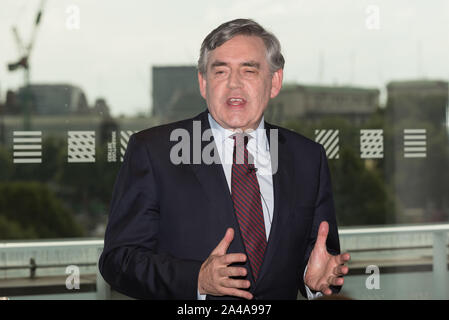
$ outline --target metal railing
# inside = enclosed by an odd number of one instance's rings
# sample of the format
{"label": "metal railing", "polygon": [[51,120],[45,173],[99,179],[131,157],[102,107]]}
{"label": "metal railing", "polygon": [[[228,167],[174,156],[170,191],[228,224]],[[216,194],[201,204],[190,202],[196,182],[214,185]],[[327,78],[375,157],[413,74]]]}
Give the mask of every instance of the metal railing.
{"label": "metal railing", "polygon": [[[431,261],[433,297],[439,299],[448,299],[447,282],[449,278],[447,266],[448,261],[447,248],[448,242],[449,224],[436,224],[432,225],[396,226],[352,228],[340,228],[339,232],[342,251],[349,251],[353,258],[351,263],[355,266],[359,260],[359,266],[368,263],[375,263],[381,261],[390,261],[391,265],[405,263],[407,259],[399,256],[398,251],[427,250],[426,257],[431,255]],[[0,243],[0,290],[2,280],[17,277],[12,271],[24,270],[20,277],[29,278],[44,277],[51,274],[57,274],[61,275],[61,271],[51,270],[64,268],[69,265],[76,265],[80,267],[85,267],[90,274],[96,274],[96,290],[95,295],[96,299],[109,299],[117,297],[104,280],[98,270],[98,259],[103,247],[103,239],[93,240],[69,240],[22,242],[6,242]],[[388,257],[395,257],[389,260]]]}
{"label": "metal railing", "polygon": [[[374,250],[380,251],[381,250],[420,249],[431,248],[432,256],[432,271],[434,298],[439,299],[449,299],[447,284],[449,279],[448,272],[448,242],[449,224],[433,224],[431,225],[391,226],[385,227],[349,228],[342,228],[339,232],[340,238],[342,242],[342,248],[351,252],[351,249],[368,252]],[[390,237],[391,246],[386,246],[370,245],[375,248],[357,248],[357,245],[353,246],[345,245],[345,241],[353,244],[360,243],[363,237],[369,238],[374,236],[379,237]],[[421,245],[413,244],[412,238],[418,238]],[[406,245],[402,244],[400,239],[406,239]],[[358,241],[351,241],[351,237],[356,237]]]}
{"label": "metal railing", "polygon": [[[12,279],[23,279],[22,287],[27,283],[31,286],[35,286],[38,278],[40,280],[61,275],[60,292],[65,289],[65,271],[67,266],[74,265],[80,268],[83,276],[90,275],[96,277],[96,299],[105,299],[109,290],[98,271],[98,258],[101,253],[103,246],[103,239],[85,240],[70,240],[35,241],[31,242],[6,242],[0,243],[0,297],[2,290],[6,292],[5,287]],[[38,296],[42,286],[33,290]],[[64,293],[75,293],[68,290]]]}
{"label": "metal railing", "polygon": [[[55,268],[63,268],[67,267],[67,264],[36,264],[35,260],[34,258],[30,258],[29,264],[23,265],[0,266],[0,271],[15,270],[29,270],[29,278],[33,280],[36,276],[36,271],[38,268],[40,269]],[[95,263],[87,263],[89,262],[82,263],[78,263],[77,261],[76,266],[81,267],[85,267],[94,266],[98,265]]]}

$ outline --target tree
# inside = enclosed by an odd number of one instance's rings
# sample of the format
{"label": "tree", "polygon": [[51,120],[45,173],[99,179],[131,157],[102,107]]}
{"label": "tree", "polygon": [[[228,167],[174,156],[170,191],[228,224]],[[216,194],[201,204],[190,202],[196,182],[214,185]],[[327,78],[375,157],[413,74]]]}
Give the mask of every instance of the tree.
{"label": "tree", "polygon": [[339,161],[335,161],[330,164],[334,193],[334,198],[338,221],[340,225],[380,225],[393,223],[395,219],[395,210],[394,201],[388,187],[382,179],[381,175],[375,170],[370,170],[365,168],[363,160],[350,148],[342,148]]}
{"label": "tree", "polygon": [[[340,117],[329,116],[312,122],[305,119],[288,122],[285,126],[314,140],[315,134],[314,129],[338,129],[340,146],[339,159],[328,159],[331,174],[335,206],[338,223],[345,226],[354,225],[380,225],[394,222],[399,205],[395,206],[395,198],[385,178],[383,168],[383,159],[372,161],[375,165],[367,166],[364,159],[360,158],[359,144],[361,128]],[[364,124],[362,128],[382,128],[383,123],[381,115],[375,115],[369,122]]]}
{"label": "tree", "polygon": [[84,231],[80,225],[76,222],[71,211],[63,206],[62,202],[53,194],[45,184],[34,182],[12,182],[8,183],[0,183],[0,229],[6,230],[0,236],[3,239],[8,239],[17,238],[15,232],[19,233],[23,238],[48,238],[71,237],[80,237],[84,235]]}

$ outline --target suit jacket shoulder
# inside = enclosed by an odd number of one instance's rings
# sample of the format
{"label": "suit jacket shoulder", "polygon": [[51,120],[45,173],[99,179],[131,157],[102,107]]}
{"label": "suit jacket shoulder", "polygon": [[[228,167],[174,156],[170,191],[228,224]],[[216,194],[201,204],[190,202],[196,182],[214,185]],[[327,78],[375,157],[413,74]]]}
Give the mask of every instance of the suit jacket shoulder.
{"label": "suit jacket shoulder", "polygon": [[307,150],[320,150],[322,146],[318,143],[308,138],[303,135],[292,130],[275,125],[265,122],[265,127],[268,129],[275,129],[279,130],[279,137],[280,143],[286,142],[291,147],[296,148],[294,147],[304,148]]}

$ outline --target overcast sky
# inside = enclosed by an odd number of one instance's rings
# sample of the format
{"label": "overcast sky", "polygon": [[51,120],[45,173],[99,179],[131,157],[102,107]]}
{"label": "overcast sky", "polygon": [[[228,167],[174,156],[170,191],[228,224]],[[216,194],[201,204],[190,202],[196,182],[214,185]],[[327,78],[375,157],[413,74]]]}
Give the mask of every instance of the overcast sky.
{"label": "overcast sky", "polygon": [[[139,111],[148,112],[151,104],[151,77],[150,70],[152,65],[173,65],[196,64],[201,42],[211,30],[223,22],[240,17],[252,18],[277,35],[281,42],[285,60],[285,81],[307,84],[344,85],[384,88],[387,81],[422,78],[449,80],[449,1],[445,0],[306,0],[302,1],[244,0],[215,1],[211,0],[178,1],[120,0],[47,0],[36,43],[31,58],[31,79],[33,83],[69,83],[82,87],[91,105],[97,97],[105,97],[114,114],[134,114]],[[16,60],[18,55],[11,28],[15,24],[26,43],[30,36],[33,22],[40,0],[0,0],[0,99],[4,101],[6,89],[16,89],[23,84],[23,72],[8,73],[6,63]],[[79,21],[75,16],[79,8]]]}

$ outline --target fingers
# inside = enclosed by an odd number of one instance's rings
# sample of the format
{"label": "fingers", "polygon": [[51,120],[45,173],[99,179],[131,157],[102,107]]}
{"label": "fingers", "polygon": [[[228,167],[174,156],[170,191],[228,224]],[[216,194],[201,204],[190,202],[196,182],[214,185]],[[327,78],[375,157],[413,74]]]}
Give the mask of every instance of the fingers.
{"label": "fingers", "polygon": [[224,267],[226,268],[221,268],[219,271],[219,275],[222,277],[242,277],[247,275],[247,271],[245,268],[239,267]]}
{"label": "fingers", "polygon": [[349,261],[350,257],[348,253],[346,253],[335,257],[335,260],[338,265],[334,268],[332,274],[328,279],[328,284],[331,285],[338,286],[342,286],[344,283],[344,278],[341,277],[349,273],[349,267],[343,264],[348,261]]}
{"label": "fingers", "polygon": [[233,288],[224,288],[223,290],[223,294],[226,295],[231,296],[235,296],[243,298],[249,300],[253,299],[253,295],[249,292],[244,290],[241,290]]}
{"label": "fingers", "polygon": [[230,254],[227,254],[221,257],[220,258],[220,262],[225,265],[229,265],[235,263],[241,263],[246,261],[246,255],[241,253],[234,253]]}
{"label": "fingers", "polygon": [[250,281],[242,279],[233,279],[228,276],[237,276],[246,275],[246,268],[231,267],[223,268],[221,274],[224,275],[219,282],[219,290],[222,295],[226,295],[235,296],[247,299],[252,299],[253,297],[251,293],[245,290],[239,290],[242,289],[247,289],[251,286]]}
{"label": "fingers", "polygon": [[328,221],[322,221],[320,224],[319,228],[316,242],[315,246],[324,247],[325,249],[326,245],[326,242],[329,230],[329,224],[326,222]]}
{"label": "fingers", "polygon": [[319,291],[326,295],[332,295],[332,290],[328,287],[333,286],[343,286],[344,282],[344,278],[342,276],[346,275],[349,271],[349,268],[345,265],[342,264],[350,260],[350,255],[346,253],[341,255],[333,257],[336,265],[332,270],[327,278],[322,279],[322,283]]}
{"label": "fingers", "polygon": [[344,282],[344,278],[336,277],[331,276],[331,277],[328,278],[327,282],[324,283],[319,287],[319,291],[323,293],[325,295],[329,295],[333,294],[332,289],[331,291],[330,286],[343,286]]}
{"label": "fingers", "polygon": [[332,290],[328,287],[330,286],[326,284],[322,284],[324,285],[320,286],[319,291],[321,292],[325,295],[330,295],[332,294]]}
{"label": "fingers", "polygon": [[226,254],[227,251],[234,237],[234,231],[232,228],[228,228],[223,238],[207,259],[202,264],[198,277],[198,289],[201,294],[209,294],[219,296],[227,295],[240,297],[247,299],[252,299],[253,297],[251,293],[243,289],[247,289],[251,286],[249,280],[239,279],[233,279],[232,277],[246,276],[247,272],[246,268],[240,267],[230,267],[230,264],[246,262],[247,258],[245,254],[241,253],[234,253]]}
{"label": "fingers", "polygon": [[348,266],[340,265],[334,268],[334,275],[338,276],[342,276],[347,274],[349,270]]}
{"label": "fingers", "polygon": [[234,237],[234,231],[232,228],[228,228],[226,231],[224,238],[223,238],[214,250],[213,250],[211,254],[214,255],[225,255],[228,249],[230,244],[232,241]]}
{"label": "fingers", "polygon": [[327,284],[330,286],[330,285],[335,286],[342,286],[344,283],[344,278],[332,276],[328,278]]}
{"label": "fingers", "polygon": [[248,289],[250,286],[250,281],[246,280],[243,280],[226,278],[222,280],[222,286],[228,288],[243,288]]}
{"label": "fingers", "polygon": [[338,255],[336,258],[338,264],[343,264],[349,261],[350,259],[350,254],[348,253],[345,253]]}

